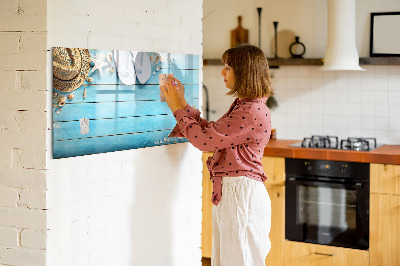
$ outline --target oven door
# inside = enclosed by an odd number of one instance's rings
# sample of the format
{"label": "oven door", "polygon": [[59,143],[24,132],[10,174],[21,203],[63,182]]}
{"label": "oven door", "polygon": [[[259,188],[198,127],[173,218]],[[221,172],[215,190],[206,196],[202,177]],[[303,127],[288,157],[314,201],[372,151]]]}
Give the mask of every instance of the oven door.
{"label": "oven door", "polygon": [[286,201],[285,212],[286,218],[285,229],[286,239],[296,241],[360,249],[367,250],[369,245],[369,187],[368,183],[354,183],[323,181],[317,179],[312,181],[308,178],[290,177],[286,177]]}

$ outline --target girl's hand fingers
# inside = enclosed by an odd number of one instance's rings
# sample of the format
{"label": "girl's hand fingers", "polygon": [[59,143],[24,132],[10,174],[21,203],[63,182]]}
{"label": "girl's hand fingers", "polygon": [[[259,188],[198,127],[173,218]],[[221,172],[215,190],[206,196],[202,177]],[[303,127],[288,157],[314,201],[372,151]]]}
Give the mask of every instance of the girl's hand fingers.
{"label": "girl's hand fingers", "polygon": [[174,85],[173,81],[167,81],[165,84],[165,85],[170,93],[175,93],[177,90],[176,85]]}
{"label": "girl's hand fingers", "polygon": [[173,92],[172,91],[172,85],[168,82],[166,82],[164,86],[165,88],[168,92],[169,93]]}
{"label": "girl's hand fingers", "polygon": [[174,77],[175,78],[173,78],[175,82],[176,82],[179,87],[179,88],[183,88],[183,85],[180,80],[179,80]]}
{"label": "girl's hand fingers", "polygon": [[164,95],[168,93],[166,87],[164,86],[160,86],[160,88],[164,94]]}
{"label": "girl's hand fingers", "polygon": [[179,80],[174,77],[170,76],[167,76],[167,82],[171,84],[177,88],[179,88],[183,87]]}

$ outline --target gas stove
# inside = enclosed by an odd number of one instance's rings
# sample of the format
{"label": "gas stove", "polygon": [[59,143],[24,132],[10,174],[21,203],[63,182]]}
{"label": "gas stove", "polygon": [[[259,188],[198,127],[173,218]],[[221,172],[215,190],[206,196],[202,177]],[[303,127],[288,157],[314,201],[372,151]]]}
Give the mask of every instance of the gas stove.
{"label": "gas stove", "polygon": [[305,137],[302,142],[297,143],[289,145],[293,147],[312,148],[335,149],[345,150],[366,151],[370,151],[377,148],[378,146],[375,138],[350,137],[346,139],[339,140],[338,136],[324,136],[314,135],[310,137]]}

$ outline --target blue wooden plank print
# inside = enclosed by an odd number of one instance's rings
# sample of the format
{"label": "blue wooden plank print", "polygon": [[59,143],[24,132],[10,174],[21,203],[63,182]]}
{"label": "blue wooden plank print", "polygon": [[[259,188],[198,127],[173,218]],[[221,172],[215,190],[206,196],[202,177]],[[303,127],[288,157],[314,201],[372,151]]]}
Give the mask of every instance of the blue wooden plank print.
{"label": "blue wooden plank print", "polygon": [[198,109],[199,104],[200,80],[200,56],[196,55],[132,51],[108,50],[88,50],[82,49],[55,47],[53,51],[53,158],[62,158],[131,149],[141,148],[185,142],[186,138],[168,138],[168,135],[176,123],[166,103],[160,101],[159,74],[172,74],[184,84],[185,90],[185,97],[188,103]]}
{"label": "blue wooden plank print", "polygon": [[174,128],[176,121],[171,113],[170,115],[163,115],[166,117],[156,116],[149,116],[131,117],[108,119],[94,119],[89,121],[89,133],[82,136],[80,126],[80,121],[55,122],[53,126],[59,130],[54,131],[54,141],[76,139],[84,137],[91,137],[104,136],[116,134],[137,133],[151,131],[163,130],[167,128]]}
{"label": "blue wooden plank print", "polygon": [[[121,117],[143,116],[150,115],[161,115],[170,114],[171,112],[166,103],[158,101],[115,101],[113,102],[95,102],[73,103],[67,103],[61,108],[53,108],[53,122],[60,121],[64,121],[79,120],[80,118],[97,119],[107,119]],[[188,104],[198,106],[196,103],[197,99],[187,99]]]}
{"label": "blue wooden plank print", "polygon": [[141,148],[155,146],[185,142],[188,141],[184,138],[167,138],[171,130],[166,130],[160,131],[126,134],[99,137],[78,139],[63,141],[55,141],[53,144],[53,158],[64,158],[74,156],[78,156],[97,153],[111,152],[124,150]]}
{"label": "blue wooden plank print", "polygon": [[[74,95],[73,99],[66,99],[66,103],[100,102],[117,101],[135,101],[144,100],[160,100],[160,90],[159,85],[119,85],[114,84],[110,85],[82,86],[71,93],[73,94]],[[197,98],[200,96],[198,95],[199,89],[199,83],[194,85],[184,85],[185,89],[185,99]],[[70,93],[58,92],[58,95],[61,95],[67,97]],[[53,104],[57,104],[57,98],[53,98]],[[84,91],[86,88],[86,96],[84,99]]]}

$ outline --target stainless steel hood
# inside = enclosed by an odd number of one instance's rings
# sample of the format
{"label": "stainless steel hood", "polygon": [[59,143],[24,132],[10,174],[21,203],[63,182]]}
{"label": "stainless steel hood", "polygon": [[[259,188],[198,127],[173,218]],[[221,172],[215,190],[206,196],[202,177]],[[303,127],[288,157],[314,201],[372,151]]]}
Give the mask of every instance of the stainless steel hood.
{"label": "stainless steel hood", "polygon": [[366,71],[359,66],[359,57],[356,46],[356,23],[355,19],[356,11],[356,5],[355,0],[328,0],[328,41],[323,64],[320,70],[327,71],[353,70],[362,71]]}

